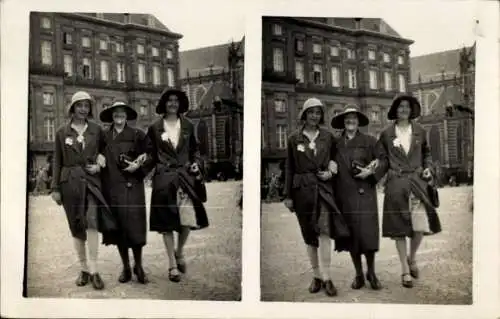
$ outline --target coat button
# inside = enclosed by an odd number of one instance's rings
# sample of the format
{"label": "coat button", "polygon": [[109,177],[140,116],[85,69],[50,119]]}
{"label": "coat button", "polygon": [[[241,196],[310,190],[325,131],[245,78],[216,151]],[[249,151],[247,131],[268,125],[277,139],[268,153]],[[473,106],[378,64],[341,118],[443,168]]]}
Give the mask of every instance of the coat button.
{"label": "coat button", "polygon": [[363,188],[359,188],[358,192],[360,193],[358,194],[364,194],[364,192],[365,192]]}
{"label": "coat button", "polygon": [[129,188],[132,187],[132,183],[128,182],[127,182],[126,186]]}

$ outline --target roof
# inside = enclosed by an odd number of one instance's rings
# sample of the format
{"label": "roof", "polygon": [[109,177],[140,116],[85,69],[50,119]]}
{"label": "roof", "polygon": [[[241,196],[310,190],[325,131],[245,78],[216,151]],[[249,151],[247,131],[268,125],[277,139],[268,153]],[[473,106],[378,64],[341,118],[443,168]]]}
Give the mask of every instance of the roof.
{"label": "roof", "polygon": [[[165,31],[172,32],[166,26],[153,15],[149,14],[145,14],[129,13],[129,19],[127,23],[141,25],[150,27],[158,29]],[[125,13],[77,13],[79,14],[87,16],[101,19],[115,22],[120,23],[125,23]]]}
{"label": "roof", "polygon": [[[214,73],[229,69],[228,54],[228,50],[231,43],[227,43],[189,50],[179,52],[180,58],[180,79],[188,78],[188,72],[190,77],[201,75],[208,75],[211,68]],[[244,51],[244,36],[239,42]]]}
{"label": "roof", "polygon": [[[454,76],[459,74],[460,68],[460,56],[464,48],[460,49],[456,49],[439,52],[413,57],[410,59],[411,69],[411,78],[410,83],[418,83],[419,79],[419,74],[423,83],[431,81],[440,81],[442,78],[443,71],[446,78],[453,78]],[[473,60],[475,53],[475,46],[465,48]]]}
{"label": "roof", "polygon": [[216,97],[218,97],[221,99],[231,99],[232,93],[230,88],[228,84],[223,82],[216,82],[211,84],[207,91],[203,96],[199,102],[198,100],[198,105],[202,106],[202,108],[210,108]]}
{"label": "roof", "polygon": [[[380,18],[362,18],[360,21],[360,29],[365,30],[373,31],[379,33],[401,38],[400,34],[386,22]],[[332,24],[338,26],[350,29],[356,29],[355,22],[353,18],[330,18],[327,24]]]}

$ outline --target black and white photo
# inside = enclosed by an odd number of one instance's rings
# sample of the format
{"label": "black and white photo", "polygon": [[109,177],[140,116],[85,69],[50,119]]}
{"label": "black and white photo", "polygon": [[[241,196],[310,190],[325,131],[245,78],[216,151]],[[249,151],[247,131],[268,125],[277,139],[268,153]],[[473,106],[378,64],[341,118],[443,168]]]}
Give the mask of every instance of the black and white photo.
{"label": "black and white photo", "polygon": [[109,13],[31,12],[30,17],[28,120],[29,132],[28,157],[27,246],[24,293],[26,297],[182,299],[187,300],[241,300],[241,204],[243,121],[243,79],[244,35],[205,47],[191,39],[189,49],[183,50],[183,36],[159,18],[163,14]]}
{"label": "black and white photo", "polygon": [[[420,43],[410,36],[423,37],[418,28],[404,25],[408,12],[399,15],[387,13],[382,17],[330,17],[262,16],[262,62],[261,243],[261,301],[459,304],[472,304],[472,208],[472,194],[474,158],[475,68],[476,43],[470,33],[446,42],[446,49],[435,49],[440,44]],[[436,30],[434,41],[447,35]],[[428,29],[434,22],[426,20]],[[419,16],[412,23],[421,23]]]}

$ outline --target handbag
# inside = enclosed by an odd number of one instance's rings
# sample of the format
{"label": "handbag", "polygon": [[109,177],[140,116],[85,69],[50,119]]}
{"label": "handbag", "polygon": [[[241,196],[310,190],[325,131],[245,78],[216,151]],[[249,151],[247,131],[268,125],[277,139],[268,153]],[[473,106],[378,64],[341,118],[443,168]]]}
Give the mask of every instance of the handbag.
{"label": "handbag", "polygon": [[439,195],[437,187],[433,185],[428,184],[427,187],[427,192],[430,199],[431,203],[434,207],[434,208],[438,208],[440,205]]}

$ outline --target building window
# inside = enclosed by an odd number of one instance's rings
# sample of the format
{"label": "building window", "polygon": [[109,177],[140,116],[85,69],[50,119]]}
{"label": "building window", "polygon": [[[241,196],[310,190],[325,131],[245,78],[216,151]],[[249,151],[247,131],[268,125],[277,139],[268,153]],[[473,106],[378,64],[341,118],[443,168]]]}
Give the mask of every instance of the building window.
{"label": "building window", "polygon": [[63,42],[64,44],[68,44],[68,45],[72,44],[72,34],[69,32],[64,32],[63,35]]}
{"label": "building window", "polygon": [[141,63],[139,63],[138,66],[138,82],[141,83],[146,83],[146,77],[145,68],[145,64]]}
{"label": "building window", "polygon": [[92,77],[92,71],[91,62],[89,58],[83,58],[83,77],[86,79],[91,79]]}
{"label": "building window", "polygon": [[43,104],[46,105],[53,105],[54,103],[54,94],[49,92],[44,92],[43,95]]}
{"label": "building window", "polygon": [[399,55],[398,58],[398,63],[399,65],[403,65],[404,63],[404,57],[403,55]]}
{"label": "building window", "polygon": [[340,87],[340,68],[336,66],[332,67],[331,68],[331,81],[332,87]]}
{"label": "building window", "polygon": [[273,51],[273,67],[275,72],[284,72],[284,71],[283,50],[280,48],[274,48]]}
{"label": "building window", "polygon": [[279,36],[283,34],[283,31],[281,25],[277,24],[273,24],[273,33],[274,35],[278,35]]}
{"label": "building window", "polygon": [[137,44],[137,53],[142,55],[143,53],[144,55],[144,45],[142,44]]}
{"label": "building window", "polygon": [[375,50],[370,49],[369,51],[368,49],[368,59],[371,60],[375,60],[376,58],[376,54]]}
{"label": "building window", "polygon": [[369,85],[370,89],[374,90],[378,89],[377,76],[377,71],[375,70],[370,70],[369,73]]}
{"label": "building window", "polygon": [[166,54],[168,60],[172,60],[173,58],[173,51],[171,49],[167,49]]}
{"label": "building window", "polygon": [[117,53],[123,53],[124,51],[124,47],[123,43],[117,42],[115,44],[115,48]]}
{"label": "building window", "polygon": [[45,140],[45,141],[50,142],[54,142],[55,140],[55,119],[52,117],[48,117],[44,119]]}
{"label": "building window", "polygon": [[282,124],[278,124],[277,127],[277,134],[278,148],[281,149],[286,149],[287,147],[287,126]]}
{"label": "building window", "polygon": [[142,116],[146,116],[148,113],[148,106],[146,105],[141,105],[140,110],[140,115]]}
{"label": "building window", "polygon": [[51,27],[51,19],[47,17],[42,17],[41,20],[41,27],[45,29],[50,29]]}
{"label": "building window", "polygon": [[108,40],[106,39],[100,39],[100,50],[104,50],[104,51],[108,50]]}
{"label": "building window", "polygon": [[379,110],[375,109],[373,110],[371,110],[370,115],[370,121],[377,123],[380,122],[380,114]]}
{"label": "building window", "polygon": [[152,56],[154,57],[158,57],[159,55],[159,51],[157,47],[153,47],[152,50]]}
{"label": "building window", "polygon": [[383,56],[383,60],[385,63],[389,63],[391,62],[391,58],[390,54],[386,53],[384,53]]}
{"label": "building window", "polygon": [[314,43],[313,46],[313,53],[316,54],[321,54],[322,52],[322,45],[317,43]]}
{"label": "building window", "polygon": [[52,45],[50,41],[43,40],[42,42],[41,40],[41,48],[42,60],[42,64],[47,65],[52,65]]}
{"label": "building window", "polygon": [[64,71],[67,76],[72,76],[73,74],[73,60],[71,55],[64,55]]}
{"label": "building window", "polygon": [[347,51],[347,58],[350,59],[356,59],[356,57],[355,50],[351,48],[348,48]]}
{"label": "building window", "polygon": [[399,89],[402,93],[406,92],[406,80],[404,75],[403,74],[399,74],[398,77],[399,85]]}
{"label": "building window", "polygon": [[119,62],[117,64],[117,81],[121,83],[125,82],[125,68],[123,63]]}
{"label": "building window", "polygon": [[301,39],[296,39],[295,41],[295,45],[296,51],[301,52],[305,51],[304,50],[304,41]]}
{"label": "building window", "polygon": [[160,75],[160,67],[158,65],[154,65],[153,68],[153,84],[155,85],[159,85],[161,84]]}
{"label": "building window", "polygon": [[332,45],[331,47],[330,45],[330,56],[338,56],[339,54],[339,47],[337,46]]}
{"label": "building window", "polygon": [[172,68],[168,68],[167,71],[167,79],[168,83],[167,83],[169,87],[174,87],[175,85],[174,70]]}
{"label": "building window", "polygon": [[305,82],[304,69],[304,63],[301,61],[296,61],[295,64],[295,76],[299,83],[303,83]]}
{"label": "building window", "polygon": [[356,70],[352,68],[350,69],[348,69],[348,84],[350,89],[355,89],[357,86],[357,81]]}
{"label": "building window", "polygon": [[314,84],[318,85],[322,85],[323,83],[323,77],[322,66],[319,64],[314,64],[313,67],[313,78]]}
{"label": "building window", "polygon": [[281,99],[276,99],[274,100],[275,112],[279,113],[283,113],[286,112],[286,104],[285,100]]}
{"label": "building window", "polygon": [[391,72],[386,71],[385,73],[384,71],[384,86],[386,91],[391,91],[392,89],[392,77]]}
{"label": "building window", "polygon": [[92,47],[91,46],[91,42],[90,37],[86,36],[85,36],[83,37],[82,38],[82,46],[88,48]]}
{"label": "building window", "polygon": [[102,61],[100,62],[101,74],[101,81],[109,81],[109,65],[107,61]]}

